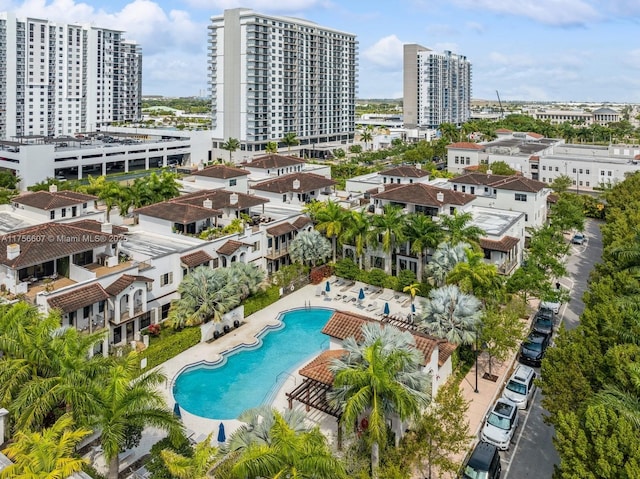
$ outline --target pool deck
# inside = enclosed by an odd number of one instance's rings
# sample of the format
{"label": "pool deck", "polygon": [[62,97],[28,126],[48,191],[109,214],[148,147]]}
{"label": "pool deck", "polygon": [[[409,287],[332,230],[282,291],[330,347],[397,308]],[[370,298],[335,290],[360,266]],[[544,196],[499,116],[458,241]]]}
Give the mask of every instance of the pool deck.
{"label": "pool deck", "polygon": [[[366,286],[359,283],[347,287],[331,284],[331,292],[325,293],[325,280],[319,285],[307,285],[248,317],[240,327],[210,343],[200,343],[158,366],[168,378],[160,390],[171,409],[175,402],[172,392],[173,381],[179,372],[190,365],[203,361],[215,362],[221,359],[223,353],[244,344],[251,345],[256,343],[256,338],[268,325],[277,325],[280,313],[299,308],[310,307],[320,307],[357,313],[377,318],[376,314],[382,313],[385,303],[389,304],[389,314],[410,314],[409,296],[386,289],[374,294],[368,293],[360,305],[356,298],[360,288]],[[498,365],[494,364],[492,372],[498,376],[498,380],[493,382],[482,379],[482,375],[488,368],[482,356],[479,362],[480,381],[478,387],[479,392],[475,393],[475,368],[471,369],[461,384],[462,395],[470,403],[467,415],[470,432],[477,434],[487,411],[499,393],[513,364],[513,360]],[[205,439],[212,432],[215,441],[221,420],[202,418],[181,409],[182,421],[191,439],[197,442]],[[121,466],[121,471],[141,457],[147,454],[154,443],[164,436],[163,432],[148,428],[144,433],[140,446],[124,453],[126,459]],[[289,406],[285,393],[294,389],[302,380],[297,370],[313,358],[308,358],[291,372],[282,386],[273,396],[272,406],[281,411]],[[307,414],[308,420],[317,425],[333,444],[337,433],[336,419],[312,409]],[[227,437],[241,425],[240,421],[224,419],[224,424]],[[99,454],[92,463],[100,470],[103,463]],[[293,407],[304,411],[305,405],[295,402]],[[416,299],[416,306],[420,311],[420,303]],[[342,301],[345,294],[350,301]]]}

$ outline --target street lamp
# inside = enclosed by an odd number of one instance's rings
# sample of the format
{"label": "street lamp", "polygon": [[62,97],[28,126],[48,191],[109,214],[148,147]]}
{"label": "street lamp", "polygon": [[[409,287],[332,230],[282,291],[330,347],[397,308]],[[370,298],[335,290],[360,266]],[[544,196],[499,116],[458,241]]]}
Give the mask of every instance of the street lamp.
{"label": "street lamp", "polygon": [[479,392],[478,387],[478,358],[479,354],[478,349],[479,351],[478,336],[478,330],[476,330],[475,335],[475,387],[474,392],[477,393]]}

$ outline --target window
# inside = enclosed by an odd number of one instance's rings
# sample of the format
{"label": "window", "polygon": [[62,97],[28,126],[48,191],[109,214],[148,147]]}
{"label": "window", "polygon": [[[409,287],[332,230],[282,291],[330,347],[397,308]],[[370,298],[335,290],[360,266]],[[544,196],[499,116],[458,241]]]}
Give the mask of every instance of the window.
{"label": "window", "polygon": [[260,249],[260,241],[256,241],[253,245],[253,251],[259,251]]}
{"label": "window", "polygon": [[590,170],[588,169],[586,169],[585,172],[588,176],[590,174]]}
{"label": "window", "polygon": [[167,303],[167,304],[162,305],[161,310],[161,319],[166,319],[168,316],[171,303]]}
{"label": "window", "polygon": [[576,168],[573,168],[572,171],[575,175],[576,172]]}
{"label": "window", "polygon": [[229,182],[229,186],[236,186],[237,182],[237,180],[235,179],[230,179]]}
{"label": "window", "polygon": [[173,274],[174,273],[171,272],[161,275],[160,282],[161,284],[159,285],[163,286],[171,284],[173,280]]}
{"label": "window", "polygon": [[527,202],[527,195],[525,194],[519,193],[515,193],[515,201]]}
{"label": "window", "polygon": [[55,219],[55,210],[51,210],[53,211],[50,211],[50,218],[51,220]]}
{"label": "window", "polygon": [[462,185],[461,188],[461,190],[463,193],[466,192],[466,185]]}
{"label": "window", "polygon": [[62,208],[64,209],[61,209],[61,217],[64,217],[62,218],[66,217],[66,208]]}
{"label": "window", "polygon": [[83,318],[89,318],[91,313],[92,307],[93,306],[85,306],[83,309]]}
{"label": "window", "polygon": [[612,171],[608,171],[607,174],[607,176],[610,176],[608,177],[612,176]]}
{"label": "window", "polygon": [[528,222],[528,214],[525,213],[525,222]]}
{"label": "window", "polygon": [[587,188],[589,185],[590,187],[590,183],[588,180],[586,183]]}
{"label": "window", "polygon": [[559,168],[557,167],[555,167],[555,171],[558,172],[559,170]]}
{"label": "window", "polygon": [[473,186],[470,187],[470,192],[471,194],[475,194],[475,187]]}
{"label": "window", "polygon": [[546,167],[544,164],[542,167],[543,172],[544,171],[546,171]]}
{"label": "window", "polygon": [[583,174],[583,169],[579,169],[579,174]]}

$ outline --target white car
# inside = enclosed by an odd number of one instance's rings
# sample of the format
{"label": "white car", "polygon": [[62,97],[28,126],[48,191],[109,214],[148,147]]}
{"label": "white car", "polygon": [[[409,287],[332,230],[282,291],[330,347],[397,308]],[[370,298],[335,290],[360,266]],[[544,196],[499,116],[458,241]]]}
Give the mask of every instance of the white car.
{"label": "white car", "polygon": [[548,301],[544,301],[540,303],[539,308],[542,309],[549,309],[553,310],[556,315],[559,314],[560,309],[561,307],[561,303],[559,302]]}
{"label": "white car", "polygon": [[496,402],[486,419],[481,435],[481,440],[494,445],[501,450],[508,450],[518,424],[518,408],[516,404],[505,398],[499,398]]}
{"label": "white car", "polygon": [[503,397],[515,403],[519,409],[526,409],[530,403],[535,393],[536,387],[535,383],[536,375],[535,370],[528,366],[520,364],[516,368],[514,372],[507,383],[503,392]]}

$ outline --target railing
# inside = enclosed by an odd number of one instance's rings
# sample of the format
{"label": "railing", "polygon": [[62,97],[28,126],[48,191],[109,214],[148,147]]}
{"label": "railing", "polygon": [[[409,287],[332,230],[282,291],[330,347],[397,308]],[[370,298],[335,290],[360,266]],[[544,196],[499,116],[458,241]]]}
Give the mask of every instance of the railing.
{"label": "railing", "polygon": [[517,260],[513,259],[515,260],[507,261],[503,262],[499,267],[498,265],[498,272],[501,274],[505,275],[509,275],[515,268],[517,264]]}

